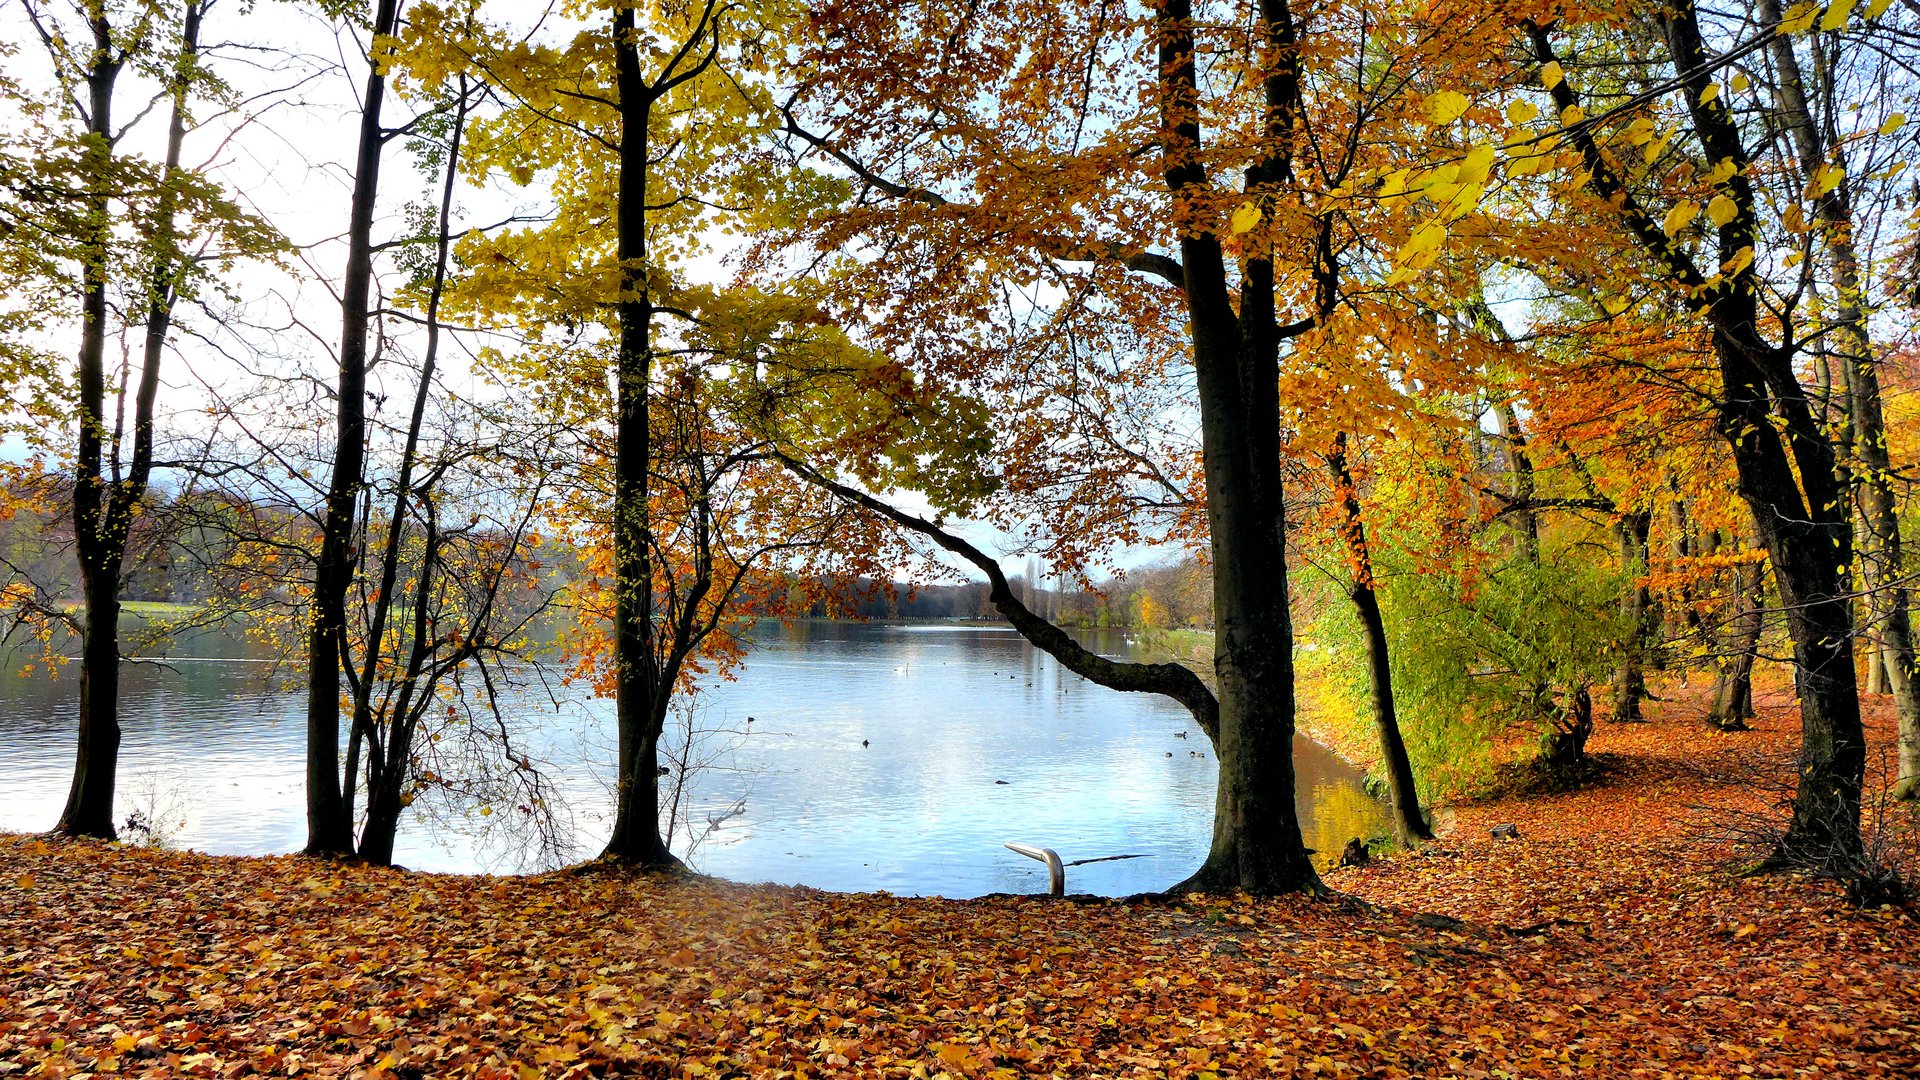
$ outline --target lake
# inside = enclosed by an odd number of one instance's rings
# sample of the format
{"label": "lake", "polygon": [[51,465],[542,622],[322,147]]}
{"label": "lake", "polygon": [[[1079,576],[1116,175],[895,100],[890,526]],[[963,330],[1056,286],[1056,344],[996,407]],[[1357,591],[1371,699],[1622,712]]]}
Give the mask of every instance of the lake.
{"label": "lake", "polygon": [[[1216,768],[1209,743],[1181,707],[1158,697],[1109,691],[1066,671],[1010,630],[992,625],[808,623],[756,625],[752,650],[732,681],[716,681],[692,714],[697,737],[682,798],[692,833],[703,834],[689,856],[696,869],[733,880],[956,897],[1045,890],[1045,868],[1001,847],[1006,840],[1052,846],[1064,860],[1141,856],[1068,868],[1068,891],[1119,895],[1167,887],[1198,867],[1208,845]],[[302,692],[287,681],[292,674],[225,635],[205,635],[174,647],[167,663],[130,662],[122,676],[124,737],[116,821],[136,811],[162,823],[173,846],[223,854],[284,854],[304,843]],[[549,785],[572,858],[596,854],[610,824],[613,748],[611,703],[525,677],[498,699],[518,732],[515,748],[535,760]],[[57,678],[18,675],[18,656],[0,676],[0,830],[43,831],[57,819],[71,777],[76,666]],[[395,860],[416,870],[498,872],[540,868],[510,807],[481,809],[473,800],[427,798],[404,816]],[[1359,772],[1316,743],[1300,738],[1295,755],[1307,844],[1327,856],[1355,837],[1386,832],[1385,814],[1362,788]],[[1082,642],[1109,657],[1141,657],[1120,631],[1088,631]]]}

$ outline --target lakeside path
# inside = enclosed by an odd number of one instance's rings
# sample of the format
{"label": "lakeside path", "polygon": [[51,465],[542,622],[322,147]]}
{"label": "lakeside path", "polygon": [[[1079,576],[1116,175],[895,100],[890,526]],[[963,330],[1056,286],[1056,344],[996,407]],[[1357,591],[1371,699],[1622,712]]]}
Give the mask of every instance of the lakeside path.
{"label": "lakeside path", "polygon": [[[1074,904],[1019,897],[946,901],[593,873],[522,878],[452,877],[323,864],[295,858],[240,859],[0,835],[0,1076],[750,1076],[1733,1076],[1920,1076],[1920,924],[1910,913],[1851,910],[1833,887],[1787,878],[1738,879],[1721,868],[1727,853],[1700,838],[1697,805],[1754,805],[1769,796],[1723,783],[1747,757],[1791,746],[1792,717],[1775,703],[1749,735],[1707,736],[1689,708],[1664,704],[1650,724],[1603,727],[1592,745],[1617,767],[1608,783],[1576,794],[1512,800],[1458,810],[1438,845],[1327,878],[1351,898]],[[1521,840],[1487,839],[1494,822],[1517,823]]]}

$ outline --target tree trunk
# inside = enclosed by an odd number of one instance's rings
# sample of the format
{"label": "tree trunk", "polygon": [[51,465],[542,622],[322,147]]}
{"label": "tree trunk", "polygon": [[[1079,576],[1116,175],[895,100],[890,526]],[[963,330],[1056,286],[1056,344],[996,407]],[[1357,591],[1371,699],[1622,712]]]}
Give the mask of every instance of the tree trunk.
{"label": "tree trunk", "polygon": [[1764,613],[1761,576],[1759,566],[1734,570],[1733,602],[1739,606],[1721,656],[1717,660],[1718,668],[1709,723],[1723,731],[1749,730],[1749,722],[1753,717],[1751,678],[1764,625]]}
{"label": "tree trunk", "polygon": [[[1183,227],[1180,244],[1199,405],[1215,600],[1215,670],[1219,704],[1218,779],[1212,843],[1206,861],[1181,889],[1270,893],[1321,888],[1300,834],[1292,759],[1295,705],[1279,442],[1278,331],[1272,260],[1250,233],[1241,273],[1239,311],[1232,302],[1221,243],[1204,225]],[[1164,0],[1156,12],[1164,178],[1185,221],[1206,222],[1213,211],[1203,208],[1212,196],[1203,161],[1190,0]],[[1270,150],[1248,173],[1248,187],[1274,190],[1291,182],[1290,144],[1299,103],[1298,61],[1291,14],[1283,0],[1261,0],[1262,51],[1268,64],[1264,134]]]}
{"label": "tree trunk", "polygon": [[[359,745],[379,725],[372,706],[395,593],[409,507],[415,497],[413,482],[426,409],[433,388],[441,331],[438,318],[445,289],[451,241],[451,212],[469,106],[468,83],[464,75],[457,79],[458,95],[444,163],[433,269],[425,310],[426,343],[389,511],[388,525],[356,694],[343,802],[352,813],[354,772]],[[369,782],[367,813],[356,851],[361,858],[377,866],[390,864],[403,802],[401,793],[411,778],[412,699],[421,678],[428,644],[427,613],[438,556],[438,525],[430,522],[414,591],[414,620],[404,682],[385,719],[385,738],[370,749],[369,775],[380,772],[382,783]],[[430,495],[421,498],[431,507]]]}
{"label": "tree trunk", "polygon": [[1623,649],[1613,682],[1614,693],[1612,719],[1616,722],[1638,721],[1644,719],[1641,706],[1646,694],[1644,669],[1651,631],[1649,620],[1652,610],[1650,592],[1645,581],[1651,521],[1651,515],[1643,511],[1623,515],[1614,527],[1620,544],[1623,573],[1622,617],[1630,636]]}
{"label": "tree trunk", "polygon": [[1575,773],[1586,761],[1585,749],[1594,729],[1592,702],[1589,689],[1583,686],[1574,690],[1565,703],[1545,705],[1552,723],[1542,736],[1540,762],[1554,772],[1565,774]]}
{"label": "tree trunk", "polygon": [[[1855,861],[1862,848],[1858,816],[1866,753],[1851,649],[1854,625],[1847,572],[1853,552],[1846,483],[1831,440],[1819,422],[1794,369],[1795,346],[1773,347],[1758,335],[1762,320],[1751,266],[1711,282],[1621,182],[1590,130],[1571,131],[1594,193],[1612,203],[1639,244],[1660,263],[1710,331],[1720,382],[1716,427],[1732,449],[1741,493],[1770,556],[1794,649],[1802,719],[1801,769],[1791,821],[1774,860],[1777,864],[1830,865]],[[1708,160],[1731,162],[1735,171],[1720,185],[1736,211],[1717,231],[1718,266],[1755,243],[1758,229],[1749,157],[1725,103],[1704,97],[1712,75],[1693,4],[1681,0],[1658,14],[1703,153]],[[1548,30],[1530,25],[1536,61],[1555,60]],[[1561,113],[1579,104],[1574,89],[1563,79],[1550,90]]]}
{"label": "tree trunk", "polygon": [[[340,702],[347,625],[346,598],[360,561],[353,542],[357,521],[357,506],[364,479],[366,373],[372,297],[372,232],[385,134],[380,119],[387,79],[379,63],[370,66],[363,93],[348,228],[348,254],[342,289],[342,327],[336,395],[336,442],[322,528],[322,548],[316,568],[308,635],[306,766],[308,836],[304,851],[310,855],[341,855],[353,851],[352,810],[343,796],[340,757]],[[373,29],[373,41],[395,33],[400,0],[377,0]]]}
{"label": "tree trunk", "polygon": [[615,579],[615,663],[618,772],[615,823],[602,858],[645,868],[678,865],[659,832],[658,744],[664,721],[654,646],[654,603],[650,553],[652,539],[649,507],[651,336],[652,307],[647,267],[646,212],[649,120],[656,93],[643,76],[637,49],[633,8],[620,6],[614,13],[616,76],[621,115],[618,202],[615,212],[622,287],[618,304],[617,411],[613,536]]}
{"label": "tree trunk", "polygon": [[[1540,558],[1539,515],[1533,504],[1537,488],[1535,470],[1527,449],[1527,442],[1510,401],[1502,399],[1492,404],[1505,442],[1513,497],[1519,509],[1514,512],[1519,524],[1521,557],[1529,565],[1538,565]],[[1505,333],[1487,310],[1485,318],[1504,339]]]}
{"label": "tree trunk", "polygon": [[[1899,728],[1899,775],[1895,796],[1908,799],[1920,797],[1920,679],[1916,673],[1909,598],[1903,580],[1902,542],[1886,437],[1882,397],[1862,300],[1864,286],[1854,236],[1851,180],[1845,175],[1842,148],[1821,134],[1790,37],[1778,34],[1768,47],[1778,74],[1777,103],[1795,143],[1804,179],[1811,183],[1815,169],[1829,162],[1842,169],[1840,182],[1813,202],[1833,272],[1836,297],[1835,330],[1845,376],[1853,464],[1863,527],[1862,563],[1878,646],[1869,662],[1893,696]],[[1822,93],[1831,97],[1832,84],[1816,50],[1816,71]],[[1777,0],[1760,0],[1760,11],[1771,22],[1781,18]]]}
{"label": "tree trunk", "polygon": [[1345,451],[1347,437],[1341,432],[1326,460],[1342,510],[1342,531],[1354,579],[1349,594],[1362,625],[1367,652],[1369,686],[1375,726],[1389,778],[1390,808],[1402,839],[1430,840],[1434,836],[1421,808],[1411,763],[1398,722],[1392,679],[1388,640],[1377,594],[1364,521]]}
{"label": "tree trunk", "polygon": [[86,78],[89,96],[89,129],[87,134],[89,249],[82,266],[82,324],[78,368],[78,433],[73,507],[76,547],[87,614],[83,637],[76,765],[68,799],[55,830],[60,833],[114,839],[112,807],[120,734],[117,712],[119,566],[102,534],[113,500],[102,466],[105,437],[105,351],[108,317],[108,252],[112,234],[106,178],[112,158],[112,95],[120,68],[104,13],[89,19],[96,43]]}
{"label": "tree trunk", "polygon": [[74,502],[75,543],[87,612],[82,645],[76,766],[69,794],[55,831],[65,834],[114,839],[113,807],[121,733],[118,717],[119,621],[124,560],[131,527],[148,491],[153,462],[154,416],[162,363],[181,266],[176,251],[176,187],[186,126],[186,108],[196,61],[202,9],[196,1],[185,6],[171,90],[171,107],[160,190],[146,236],[152,248],[140,375],[135,394],[132,449],[125,477],[107,477],[104,358],[108,318],[110,193],[102,186],[112,154],[112,95],[123,61],[114,58],[111,28],[102,10],[89,17],[95,48],[88,73],[91,250],[83,268],[83,327],[77,379],[80,395]]}

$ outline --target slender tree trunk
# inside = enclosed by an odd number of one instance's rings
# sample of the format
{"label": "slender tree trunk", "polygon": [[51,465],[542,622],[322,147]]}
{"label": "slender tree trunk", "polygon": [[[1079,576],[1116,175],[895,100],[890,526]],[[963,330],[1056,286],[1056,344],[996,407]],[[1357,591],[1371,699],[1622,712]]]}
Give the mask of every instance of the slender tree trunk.
{"label": "slender tree trunk", "polygon": [[[322,529],[322,548],[316,568],[308,635],[306,766],[308,836],[304,851],[311,855],[349,854],[353,849],[352,809],[343,796],[340,755],[341,683],[347,627],[346,598],[360,560],[354,546],[357,504],[364,480],[366,370],[372,311],[372,232],[385,134],[380,118],[387,81],[380,64],[371,64],[363,92],[347,237],[348,253],[342,289],[342,328],[336,396],[336,440]],[[400,0],[377,0],[371,45],[397,29]]]}
{"label": "slender tree trunk", "polygon": [[119,565],[102,536],[113,498],[104,471],[106,373],[105,369],[111,228],[107,177],[111,160],[113,90],[121,67],[104,13],[90,19],[95,45],[86,79],[89,99],[87,215],[90,234],[82,268],[82,326],[78,368],[79,409],[76,470],[73,504],[76,547],[87,615],[83,633],[78,747],[73,781],[56,832],[114,839],[112,805],[121,733],[117,715]]}
{"label": "slender tree trunk", "polygon": [[1539,514],[1532,504],[1537,490],[1534,467],[1527,449],[1527,442],[1511,402],[1503,399],[1492,403],[1505,442],[1513,497],[1521,509],[1514,512],[1519,524],[1521,557],[1529,564],[1537,565],[1540,559]]}
{"label": "slender tree trunk", "polygon": [[[452,206],[469,104],[467,79],[461,75],[442,181],[433,270],[425,310],[426,342],[389,513],[385,542],[354,705],[354,744],[378,725],[373,703],[397,581],[406,522],[414,495],[413,480],[427,405],[433,389],[441,333],[438,318],[445,287],[450,251]],[[411,722],[409,705],[420,673],[428,631],[426,617],[437,558],[437,529],[417,567],[413,629],[405,680],[385,722],[384,756],[379,765],[382,784],[369,783],[367,813],[357,850],[362,859],[377,866],[390,864],[402,803],[401,792],[411,778]],[[355,753],[349,750],[345,801],[350,809]]]}
{"label": "slender tree trunk", "polygon": [[1644,511],[1624,514],[1614,527],[1620,544],[1623,574],[1622,617],[1630,635],[1616,669],[1613,683],[1614,703],[1612,718],[1616,723],[1643,720],[1641,704],[1646,695],[1644,668],[1651,632],[1649,617],[1652,611],[1650,592],[1645,581],[1651,516]]}
{"label": "slender tree trunk", "polygon": [[124,560],[131,527],[147,494],[153,464],[154,418],[162,361],[182,266],[174,220],[188,97],[196,67],[202,5],[191,1],[185,6],[170,95],[171,107],[160,192],[146,234],[152,250],[142,351],[142,368],[135,394],[132,449],[125,475],[109,477],[105,448],[105,353],[109,288],[110,193],[104,186],[112,154],[112,96],[122,60],[115,57],[112,30],[102,9],[88,18],[95,46],[88,75],[90,192],[88,199],[91,250],[83,268],[83,324],[78,376],[80,395],[74,508],[75,540],[86,610],[80,673],[79,733],[73,781],[56,832],[114,839],[113,807],[121,733],[118,717],[119,621]]}
{"label": "slender tree trunk", "polygon": [[1420,805],[1415,777],[1397,717],[1388,640],[1378,599],[1365,525],[1345,450],[1347,441],[1345,433],[1338,434],[1326,461],[1342,511],[1342,533],[1354,579],[1349,594],[1361,622],[1367,650],[1369,685],[1375,726],[1389,778],[1390,807],[1398,830],[1404,838],[1429,840],[1434,837]]}
{"label": "slender tree trunk", "polygon": [[430,499],[426,502],[425,546],[412,597],[413,624],[408,655],[401,684],[388,709],[383,738],[374,740],[368,760],[367,810],[358,850],[359,857],[375,865],[390,865],[400,816],[405,804],[405,790],[412,775],[410,767],[412,738],[418,722],[416,696],[430,693],[432,687],[423,670],[431,658],[428,611],[433,586],[434,570],[440,559],[440,535]]}
{"label": "slender tree trunk", "polygon": [[621,115],[618,198],[615,210],[623,288],[618,304],[617,407],[613,537],[616,593],[614,618],[618,776],[615,823],[602,858],[645,867],[676,865],[659,829],[659,674],[655,659],[649,480],[651,457],[650,408],[652,303],[647,271],[646,212],[649,119],[657,94],[642,76],[632,7],[619,7],[614,14],[616,76]]}
{"label": "slender tree trunk", "polygon": [[1760,568],[1755,566],[1734,569],[1733,601],[1738,607],[1718,663],[1710,723],[1724,732],[1747,730],[1753,715],[1751,678],[1764,625],[1764,611]]}

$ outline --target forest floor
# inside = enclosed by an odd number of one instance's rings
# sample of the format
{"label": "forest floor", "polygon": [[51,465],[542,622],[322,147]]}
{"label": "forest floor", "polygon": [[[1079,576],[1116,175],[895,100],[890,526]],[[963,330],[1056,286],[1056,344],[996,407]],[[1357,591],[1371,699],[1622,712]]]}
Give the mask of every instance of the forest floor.
{"label": "forest floor", "polygon": [[[230,858],[0,836],[0,1076],[555,1076],[1221,1076],[1920,1076],[1920,922],[1909,912],[1849,908],[1835,886],[1788,877],[1739,878],[1709,834],[1728,806],[1758,807],[1772,796],[1747,784],[1750,761],[1792,746],[1792,714],[1775,699],[1751,734],[1709,734],[1687,702],[1658,706],[1650,723],[1603,727],[1592,744],[1614,767],[1605,783],[1571,794],[1516,798],[1454,810],[1437,845],[1327,876],[1336,898],[1079,904],[1027,897],[948,901],[591,873],[516,878],[448,877],[276,858]],[[1495,841],[1487,827],[1511,822],[1521,838]],[[1874,716],[1874,745],[1886,745],[1891,724]]]}

